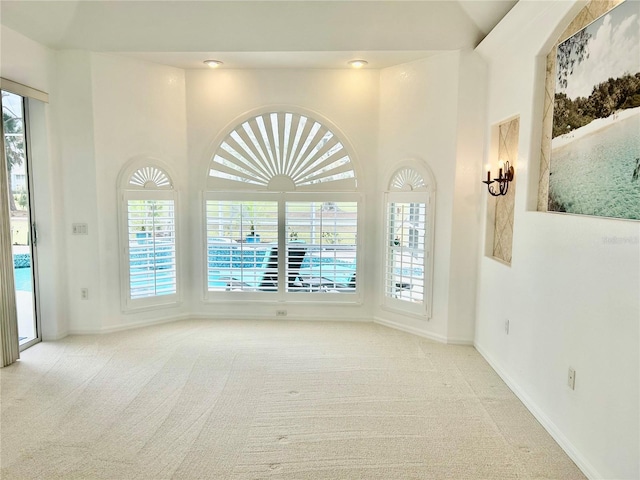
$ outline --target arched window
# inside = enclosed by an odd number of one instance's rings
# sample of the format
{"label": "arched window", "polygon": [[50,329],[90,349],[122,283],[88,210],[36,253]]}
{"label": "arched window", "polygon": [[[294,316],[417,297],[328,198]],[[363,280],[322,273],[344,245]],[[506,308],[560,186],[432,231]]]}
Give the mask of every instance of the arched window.
{"label": "arched window", "polygon": [[390,179],[385,197],[385,214],[386,222],[384,288],[384,307],[429,318],[431,314],[433,223],[434,214],[435,183],[428,168],[420,165],[402,166],[396,170]]}
{"label": "arched window", "polygon": [[121,237],[124,253],[122,265],[122,301],[124,310],[167,305],[178,301],[178,270],[176,250],[176,193],[171,179],[165,170],[157,166],[148,164],[140,167],[134,166],[123,170],[120,183],[121,217]]}
{"label": "arched window", "polygon": [[287,191],[308,191],[329,190],[333,191],[356,190],[355,174],[351,160],[342,142],[329,128],[305,115],[287,112],[273,112],[256,116],[243,122],[231,131],[222,142],[214,156],[209,174],[212,178],[211,187],[215,188],[236,190],[242,188],[258,190]]}
{"label": "arched window", "polygon": [[291,301],[322,298],[351,302],[356,301],[357,239],[359,198],[356,192],[356,175],[351,156],[344,142],[334,130],[308,116],[290,112],[267,112],[242,121],[225,136],[214,153],[210,166],[204,205],[207,241],[206,291],[209,298],[224,296],[231,298],[247,297],[263,300]]}

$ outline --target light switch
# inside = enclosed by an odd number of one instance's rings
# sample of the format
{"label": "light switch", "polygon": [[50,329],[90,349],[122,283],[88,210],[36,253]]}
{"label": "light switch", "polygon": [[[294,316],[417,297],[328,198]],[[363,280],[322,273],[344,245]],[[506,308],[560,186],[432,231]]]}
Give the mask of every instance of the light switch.
{"label": "light switch", "polygon": [[88,225],[85,223],[73,223],[72,226],[72,231],[73,235],[88,235]]}

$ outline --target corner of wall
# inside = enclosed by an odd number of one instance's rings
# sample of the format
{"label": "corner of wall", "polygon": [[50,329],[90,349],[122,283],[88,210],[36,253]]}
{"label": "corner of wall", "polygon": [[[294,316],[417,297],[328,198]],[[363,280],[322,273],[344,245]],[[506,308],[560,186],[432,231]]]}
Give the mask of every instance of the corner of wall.
{"label": "corner of wall", "polygon": [[[55,119],[57,142],[61,163],[61,187],[63,191],[63,214],[56,226],[62,233],[66,244],[67,286],[67,312],[70,330],[81,328],[98,329],[102,323],[100,272],[99,227],[99,212],[96,195],[97,185],[95,154],[92,70],[91,52],[76,50],[66,50],[56,52],[57,61],[56,90],[51,101],[56,103]],[[88,225],[88,235],[71,235],[72,223],[84,223]],[[80,288],[89,288],[89,300],[81,300]]]}
{"label": "corner of wall", "polygon": [[480,183],[485,142],[484,138],[486,117],[486,64],[477,53],[472,51],[462,51],[459,58],[459,67],[455,167],[455,177],[453,189],[453,210],[449,285],[449,310],[447,332],[447,338],[456,342],[472,342],[474,337],[478,267],[479,243],[481,228],[481,194]]}

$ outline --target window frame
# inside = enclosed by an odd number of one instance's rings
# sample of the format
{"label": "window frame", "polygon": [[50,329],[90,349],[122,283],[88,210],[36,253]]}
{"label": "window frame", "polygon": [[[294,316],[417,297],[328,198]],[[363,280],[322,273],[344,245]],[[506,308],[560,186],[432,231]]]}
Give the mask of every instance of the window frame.
{"label": "window frame", "polygon": [[[291,202],[355,202],[358,210],[356,223],[358,232],[362,232],[363,224],[362,203],[362,195],[357,192],[252,192],[247,191],[223,192],[213,192],[209,191],[203,193],[202,202],[202,227],[201,237],[203,241],[202,251],[205,259],[208,259],[207,234],[207,201],[276,201],[278,206],[278,217],[277,229],[278,251],[282,252],[286,251],[287,241],[286,203]],[[277,292],[265,291],[209,291],[208,286],[208,260],[204,260],[201,275],[203,286],[203,300],[207,303],[231,302],[294,303],[309,303],[362,304],[362,293],[361,282],[357,282],[355,292],[286,292],[287,282],[279,282]],[[356,244],[356,264],[355,273],[357,279],[360,270],[362,245],[362,235],[357,235]],[[279,278],[286,278],[286,256],[279,254],[278,261]]]}
{"label": "window frame", "polygon": [[[382,213],[383,229],[381,279],[380,288],[382,300],[381,309],[416,317],[423,320],[432,318],[433,296],[433,259],[435,228],[435,183],[433,175],[429,168],[421,162],[412,162],[395,169],[390,177],[387,190],[384,194]],[[388,236],[390,225],[390,207],[392,203],[425,204],[424,243],[423,286],[423,302],[414,302],[398,297],[393,297],[388,294],[387,285],[388,260],[391,247],[388,243]],[[423,181],[419,184],[414,186],[407,182],[400,185],[397,181],[398,174],[402,171],[410,171]]]}
{"label": "window frame", "polygon": [[[119,184],[118,196],[119,200],[118,216],[120,247],[120,265],[121,309],[123,313],[130,313],[169,307],[179,305],[182,300],[182,274],[179,226],[179,210],[180,206],[178,193],[175,188],[169,174],[165,168],[153,163],[146,162],[123,170]],[[129,237],[128,204],[130,200],[173,200],[173,218],[175,261],[175,275],[176,289],[175,293],[164,295],[154,295],[141,298],[131,298],[130,275],[130,252]],[[133,174],[146,167],[152,168],[162,171],[167,177],[170,183],[169,187],[152,187],[148,186],[136,187],[130,183]]]}

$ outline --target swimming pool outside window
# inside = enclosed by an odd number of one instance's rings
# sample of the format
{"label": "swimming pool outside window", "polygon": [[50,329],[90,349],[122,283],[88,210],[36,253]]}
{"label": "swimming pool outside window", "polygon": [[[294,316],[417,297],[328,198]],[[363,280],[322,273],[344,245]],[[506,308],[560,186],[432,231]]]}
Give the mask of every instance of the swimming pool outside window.
{"label": "swimming pool outside window", "polygon": [[342,302],[355,302],[358,231],[358,198],[353,194],[314,195],[290,193],[218,194],[209,193],[205,197],[207,255],[206,282],[207,296],[211,299],[229,295],[236,298],[241,291],[246,299],[303,301],[318,298],[318,294]]}
{"label": "swimming pool outside window", "polygon": [[305,249],[305,255],[298,273],[299,282],[288,285],[288,291],[309,292],[331,292],[354,293],[356,288],[357,226],[358,203],[354,201],[339,202],[333,201],[318,202],[300,201],[286,202],[286,230],[289,242]]}
{"label": "swimming pool outside window", "polygon": [[130,295],[131,299],[136,299],[154,296],[176,294],[176,288],[175,216],[173,200],[151,200],[129,199],[127,203],[128,220],[129,266],[129,275]]}
{"label": "swimming pool outside window", "polygon": [[225,200],[207,200],[205,205],[206,211],[207,251],[207,291],[245,291],[272,292],[278,290],[278,235],[277,231],[278,217],[278,201]]}
{"label": "swimming pool outside window", "polygon": [[347,143],[334,129],[306,114],[288,111],[272,111],[244,118],[220,140],[209,164],[204,204],[206,231],[205,297],[210,300],[312,301],[358,302],[356,279],[360,196],[357,192],[357,178]]}
{"label": "swimming pool outside window", "polygon": [[178,271],[176,241],[176,196],[171,180],[164,170],[154,166],[145,166],[136,169],[129,175],[121,193],[123,216],[122,238],[123,242],[123,306],[125,310],[161,306],[177,302],[178,296]]}

